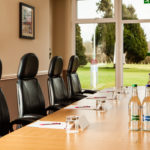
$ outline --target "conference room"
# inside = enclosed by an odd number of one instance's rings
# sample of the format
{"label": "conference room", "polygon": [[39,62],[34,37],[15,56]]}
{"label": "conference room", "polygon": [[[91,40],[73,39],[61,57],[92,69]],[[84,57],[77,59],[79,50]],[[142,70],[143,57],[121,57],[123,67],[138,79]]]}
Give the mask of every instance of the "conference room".
{"label": "conference room", "polygon": [[149,17],[150,4],[150,0],[0,0],[0,150],[87,150],[91,149],[96,150],[108,150],[112,149],[119,150],[129,149],[148,150],[150,146],[150,42],[150,15]]}

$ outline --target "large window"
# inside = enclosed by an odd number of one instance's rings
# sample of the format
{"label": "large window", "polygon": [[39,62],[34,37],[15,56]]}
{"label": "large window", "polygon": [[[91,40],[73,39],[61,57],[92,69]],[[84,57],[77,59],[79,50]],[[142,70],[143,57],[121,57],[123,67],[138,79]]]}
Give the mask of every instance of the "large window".
{"label": "large window", "polygon": [[[115,33],[114,14],[114,0],[110,0],[106,3],[99,0],[77,0],[76,3],[77,8],[76,37],[76,53],[79,57],[80,63],[80,67],[78,71],[79,77],[83,88],[93,88],[93,86],[92,82],[94,82],[95,78],[97,78],[96,82],[97,82],[96,88],[98,89],[102,89],[102,88],[115,86],[115,70],[113,62],[114,62],[114,53],[115,37]],[[93,69],[92,68],[92,62],[96,62],[97,63],[96,67],[97,67],[95,77],[92,73]],[[107,20],[105,24],[100,22],[103,20],[105,22],[105,20]]]}
{"label": "large window", "polygon": [[145,4],[143,0],[135,0],[137,1],[131,0],[122,0],[122,15],[124,26],[124,37],[123,35],[124,40],[123,42],[124,46],[124,50],[126,58],[126,62],[124,65],[124,85],[131,85],[132,83],[136,83],[139,85],[143,85],[147,84],[148,80],[148,75],[150,71],[150,56],[147,55],[150,51],[150,18],[149,13],[150,5]]}
{"label": "large window", "polygon": [[150,56],[148,56],[150,52],[150,17],[149,15],[150,5],[144,3],[144,0],[81,0],[74,0],[76,7],[76,17],[74,22],[76,26],[76,37],[75,41],[76,49],[76,54],[80,57],[80,61],[81,65],[78,71],[82,86],[85,88],[91,88],[90,79],[91,75],[90,71],[90,65],[91,59],[96,59],[98,63],[98,81],[97,88],[99,89],[107,87],[111,87],[115,85],[119,88],[123,85],[130,85],[136,83],[140,85],[144,85],[147,83],[149,70],[150,70]]}
{"label": "large window", "polygon": [[146,85],[146,84],[148,81],[148,75],[150,71],[150,56],[148,56],[148,54],[150,51],[150,23],[139,23],[133,24],[124,24],[124,49],[125,55],[126,60],[124,66],[124,85],[128,86],[132,84],[133,83],[135,83],[139,85]]}
{"label": "large window", "polygon": [[97,89],[101,89],[103,88],[115,86],[115,69],[113,64],[114,58],[114,54],[115,34],[115,24],[113,23],[104,23],[100,24],[76,24],[76,54],[79,56],[80,60],[80,67],[78,70],[78,72],[81,82],[83,88],[92,88],[92,81],[91,68],[91,60],[95,58],[98,64],[97,65],[98,69],[96,78],[98,79],[97,82]]}

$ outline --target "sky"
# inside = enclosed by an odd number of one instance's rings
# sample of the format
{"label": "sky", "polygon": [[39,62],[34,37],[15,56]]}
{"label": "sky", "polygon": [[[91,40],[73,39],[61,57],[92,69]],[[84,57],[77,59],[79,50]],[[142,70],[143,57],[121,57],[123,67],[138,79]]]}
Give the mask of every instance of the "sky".
{"label": "sky", "polygon": [[[78,18],[84,18],[88,19],[93,18],[97,18],[102,16],[102,14],[98,14],[96,11],[97,8],[96,3],[97,2],[99,2],[99,0],[83,0],[78,2]],[[144,4],[144,0],[122,0],[123,4],[128,5],[126,6],[131,5],[135,8],[137,16],[140,19],[150,19],[150,4]],[[81,27],[81,33],[84,42],[86,41],[90,41],[94,32],[96,25],[97,24],[82,24]],[[144,30],[144,31],[146,35],[147,41],[150,41],[150,23],[142,23],[141,25]],[[111,0],[113,4],[114,4],[114,0]]]}

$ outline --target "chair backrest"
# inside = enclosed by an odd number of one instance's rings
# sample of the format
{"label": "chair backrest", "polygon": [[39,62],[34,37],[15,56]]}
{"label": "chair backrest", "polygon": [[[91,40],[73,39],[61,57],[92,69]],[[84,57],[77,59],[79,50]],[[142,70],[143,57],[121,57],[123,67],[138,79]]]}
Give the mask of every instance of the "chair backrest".
{"label": "chair backrest", "polygon": [[[0,136],[2,136],[8,133],[9,133],[9,128],[10,118],[7,104],[5,98],[1,89],[0,87]],[[0,59],[0,78],[1,80],[2,70],[2,63]]]}
{"label": "chair backrest", "polygon": [[69,61],[67,73],[67,81],[68,87],[69,97],[73,96],[71,95],[77,95],[75,94],[81,93],[82,90],[81,87],[80,81],[77,73],[76,72],[78,68],[79,64],[79,60],[78,56],[74,55],[72,56],[71,57]]}
{"label": "chair backrest", "polygon": [[49,67],[48,76],[48,87],[50,103],[52,105],[57,104],[61,104],[62,102],[63,101],[67,99],[68,97],[68,95],[66,87],[63,79],[61,75],[63,67],[63,62],[62,57],[58,56],[54,56],[51,60]]}
{"label": "chair backrest", "polygon": [[27,116],[25,115],[33,114],[44,115],[46,114],[45,109],[45,103],[44,99],[43,94],[38,81],[35,77],[38,71],[39,62],[37,57],[35,54],[31,53],[27,53],[21,58],[17,76],[18,77],[17,86],[18,105],[19,112],[19,116],[22,117]]}

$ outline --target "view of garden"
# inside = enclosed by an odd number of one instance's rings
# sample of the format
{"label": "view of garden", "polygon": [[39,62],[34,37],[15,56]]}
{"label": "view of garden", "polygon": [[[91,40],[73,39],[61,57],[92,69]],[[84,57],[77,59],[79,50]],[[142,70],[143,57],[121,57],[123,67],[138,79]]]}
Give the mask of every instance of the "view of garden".
{"label": "view of garden", "polygon": [[[115,86],[115,64],[114,66],[115,60],[114,56],[115,54],[115,23],[109,22],[107,23],[80,24],[76,24],[76,54],[78,55],[80,63],[80,67],[78,70],[79,77],[83,88],[91,88],[90,81],[91,76],[90,67],[90,63],[93,58],[97,60],[98,64],[98,78],[97,89],[101,89],[103,88]],[[124,79],[124,86],[128,86],[134,83],[141,85],[145,85],[148,81],[149,78],[148,75],[150,71],[150,56],[148,56],[150,49],[150,37],[149,30],[150,23],[127,23],[122,25],[124,26],[123,33],[124,33],[123,38],[124,74],[123,73]],[[95,13],[96,17],[103,18],[114,18],[114,0],[94,0]],[[133,2],[133,5],[131,0],[123,0],[122,9],[122,20],[136,20],[140,18],[139,13]],[[78,1],[78,9],[82,8],[84,1]],[[88,0],[92,8],[92,1]],[[80,13],[78,13],[79,18],[80,17]],[[93,50],[95,46],[95,51]]]}
{"label": "view of garden", "polygon": [[[135,83],[139,85],[139,86],[146,85],[149,79],[150,68],[150,64],[128,64],[124,65],[124,86],[131,86],[131,84]],[[99,66],[98,73],[98,80],[97,89],[101,89],[105,88],[112,87],[115,85],[115,69],[113,68],[113,64],[104,64],[101,66]],[[82,88],[86,88],[90,89],[91,88],[90,81],[90,64],[88,64],[84,66],[79,68],[78,71],[79,77],[81,82]]]}

